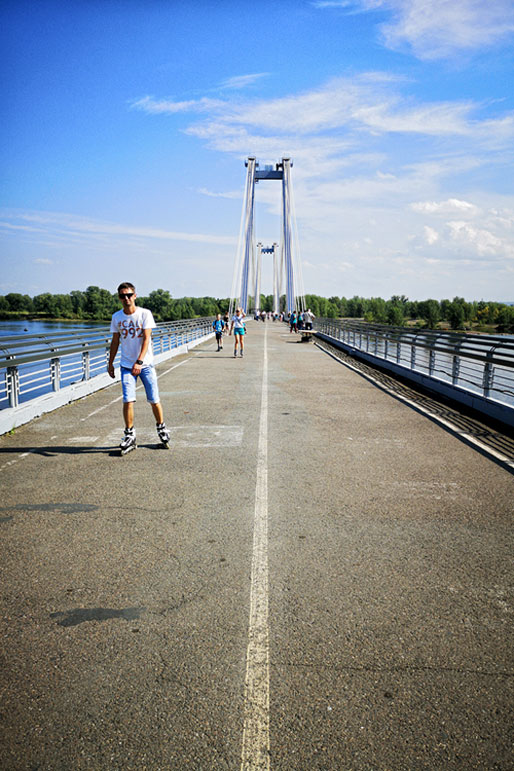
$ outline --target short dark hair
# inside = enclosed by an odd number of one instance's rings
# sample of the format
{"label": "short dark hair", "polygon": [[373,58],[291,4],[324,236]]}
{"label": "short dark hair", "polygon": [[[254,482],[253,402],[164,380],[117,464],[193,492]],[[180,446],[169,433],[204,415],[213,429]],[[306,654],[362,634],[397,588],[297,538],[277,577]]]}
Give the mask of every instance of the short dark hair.
{"label": "short dark hair", "polygon": [[133,289],[135,292],[135,287],[132,283],[128,282],[122,282],[118,287],[117,291],[118,293],[123,289]]}

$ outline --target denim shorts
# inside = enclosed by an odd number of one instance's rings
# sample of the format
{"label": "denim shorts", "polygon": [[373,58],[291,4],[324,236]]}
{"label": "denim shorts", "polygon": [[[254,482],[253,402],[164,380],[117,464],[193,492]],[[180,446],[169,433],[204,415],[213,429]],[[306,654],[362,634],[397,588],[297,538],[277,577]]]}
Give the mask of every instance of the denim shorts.
{"label": "denim shorts", "polygon": [[136,402],[136,383],[137,377],[140,377],[145,389],[147,401],[154,404],[159,402],[160,400],[157,382],[157,378],[154,365],[146,366],[141,369],[140,375],[134,376],[130,368],[121,367],[121,378],[123,397],[123,403]]}

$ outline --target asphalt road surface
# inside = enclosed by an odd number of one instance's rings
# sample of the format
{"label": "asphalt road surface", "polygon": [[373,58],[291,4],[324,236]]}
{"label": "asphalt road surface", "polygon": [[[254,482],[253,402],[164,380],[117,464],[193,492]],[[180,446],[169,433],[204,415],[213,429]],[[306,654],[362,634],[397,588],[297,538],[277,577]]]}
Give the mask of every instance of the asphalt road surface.
{"label": "asphalt road surface", "polygon": [[158,445],[152,414],[140,390],[136,407],[137,450],[121,459],[116,449],[122,433],[119,384],[47,415],[0,439],[1,504],[2,665],[0,675],[2,770],[199,769],[343,770],[348,769],[513,769],[512,520],[514,488],[510,469],[394,396],[311,343],[301,344],[285,325],[249,322],[244,359],[233,359],[230,337],[219,354],[214,341],[158,367],[161,398],[172,437],[169,451]]}

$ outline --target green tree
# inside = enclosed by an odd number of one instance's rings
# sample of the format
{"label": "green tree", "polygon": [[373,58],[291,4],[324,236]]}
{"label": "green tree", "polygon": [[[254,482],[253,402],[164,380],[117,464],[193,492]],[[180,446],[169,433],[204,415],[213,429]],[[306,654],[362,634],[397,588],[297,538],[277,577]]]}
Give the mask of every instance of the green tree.
{"label": "green tree", "polygon": [[463,329],[466,318],[466,303],[463,298],[455,297],[448,307],[447,314],[447,318],[452,329]]}
{"label": "green tree", "polygon": [[73,308],[71,299],[70,295],[62,294],[54,295],[54,299],[56,306],[56,313],[57,317],[64,318],[71,318],[73,315]]}
{"label": "green tree", "polygon": [[85,295],[84,312],[86,317],[95,320],[104,320],[109,319],[113,312],[119,309],[119,304],[116,296],[104,289],[101,289],[97,286],[89,286],[86,290]]}
{"label": "green tree", "polygon": [[438,301],[433,299],[427,300],[419,303],[419,314],[426,323],[427,327],[430,328],[435,329],[440,319],[440,307]]}
{"label": "green tree", "polygon": [[403,305],[393,303],[392,301],[387,304],[387,321],[390,325],[400,327],[404,326],[405,322],[404,311]]}
{"label": "green tree", "polygon": [[84,314],[85,304],[85,296],[84,292],[77,290],[73,290],[70,294],[70,298],[72,306],[73,315],[79,318],[82,318]]}
{"label": "green tree", "polygon": [[409,301],[406,306],[406,316],[411,319],[416,319],[419,315],[419,301]]}
{"label": "green tree", "polygon": [[49,293],[44,293],[33,297],[33,305],[35,312],[44,314],[53,318],[57,316],[57,304],[55,300],[55,296]]}
{"label": "green tree", "polygon": [[362,297],[355,296],[348,300],[347,305],[347,312],[348,316],[354,318],[358,318],[363,317],[365,313],[368,309],[368,303]]}
{"label": "green tree", "polygon": [[9,307],[9,311],[22,312],[32,312],[33,308],[33,303],[31,297],[28,295],[23,295],[19,293],[8,293],[5,297]]}
{"label": "green tree", "polygon": [[497,328],[499,332],[506,333],[514,333],[514,306],[501,305],[498,310],[497,321]]}
{"label": "green tree", "polygon": [[381,298],[371,298],[368,303],[368,312],[371,311],[373,319],[375,323],[386,323],[387,319],[386,302]]}
{"label": "green tree", "polygon": [[168,290],[158,289],[151,292],[147,298],[144,298],[146,305],[145,305],[152,313],[157,320],[169,320],[173,309],[173,302],[170,294]]}

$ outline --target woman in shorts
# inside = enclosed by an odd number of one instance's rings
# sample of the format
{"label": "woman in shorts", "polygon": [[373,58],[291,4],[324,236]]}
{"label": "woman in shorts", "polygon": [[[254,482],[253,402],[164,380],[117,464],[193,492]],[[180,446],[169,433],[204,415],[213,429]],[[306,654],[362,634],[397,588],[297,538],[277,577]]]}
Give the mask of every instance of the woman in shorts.
{"label": "woman in shorts", "polygon": [[244,349],[244,336],[246,331],[245,324],[245,315],[242,308],[238,307],[235,314],[232,318],[230,333],[234,332],[234,336],[235,340],[234,345],[234,357],[237,357],[238,345],[240,350],[240,357],[243,357]]}

